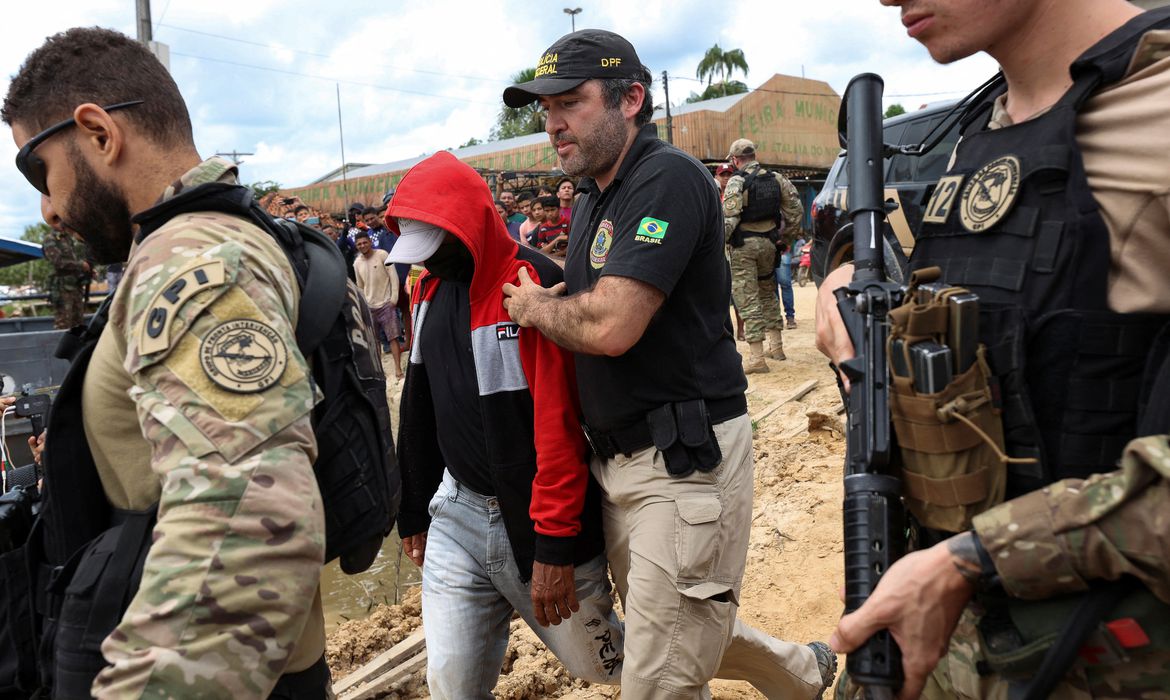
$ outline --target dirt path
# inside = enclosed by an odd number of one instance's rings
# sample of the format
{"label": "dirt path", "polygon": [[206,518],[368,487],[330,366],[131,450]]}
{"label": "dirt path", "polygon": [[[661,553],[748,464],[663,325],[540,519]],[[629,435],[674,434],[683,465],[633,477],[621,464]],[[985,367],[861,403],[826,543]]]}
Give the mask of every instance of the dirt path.
{"label": "dirt path", "polygon": [[[818,380],[818,386],[800,400],[784,405],[756,424],[755,439],[755,503],[740,617],[750,624],[774,636],[796,642],[826,639],[842,609],[837,594],[842,578],[841,478],[844,449],[837,389],[826,361],[813,347],[813,310],[815,287],[795,288],[799,328],[784,332],[787,361],[769,363],[771,373],[750,375],[749,410],[753,417],[812,378]],[[511,700],[546,698],[573,698],[579,700],[620,697],[615,688],[587,684],[570,679],[555,658],[520,621],[513,621],[511,640],[495,697]],[[416,592],[403,606],[377,607],[369,619],[348,622],[330,636],[328,654],[335,680],[405,636],[419,624]],[[763,697],[744,682],[712,682],[713,697],[720,700]],[[424,674],[420,672],[397,687],[387,698],[427,698]]]}

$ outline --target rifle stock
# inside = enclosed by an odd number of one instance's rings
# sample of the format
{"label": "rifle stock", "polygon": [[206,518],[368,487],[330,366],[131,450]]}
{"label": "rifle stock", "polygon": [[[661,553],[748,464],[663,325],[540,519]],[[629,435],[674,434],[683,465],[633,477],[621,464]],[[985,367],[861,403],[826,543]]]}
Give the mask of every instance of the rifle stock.
{"label": "rifle stock", "polygon": [[[883,83],[878,75],[866,74],[855,76],[847,87],[841,120],[847,125],[850,220],[853,228],[854,274],[851,284],[834,291],[840,310],[857,355],[839,366],[851,383],[848,399],[847,451],[844,484],[844,542],[847,612],[853,612],[865,602],[891,564],[905,552],[905,517],[900,498],[901,486],[891,467],[892,450],[889,405],[889,374],[886,355],[890,310],[901,303],[904,292],[898,284],[886,280],[881,247],[884,220],[881,104]],[[887,630],[880,631],[847,657],[847,667],[851,680],[866,688],[869,697],[888,696],[901,686],[903,678],[900,648]]]}

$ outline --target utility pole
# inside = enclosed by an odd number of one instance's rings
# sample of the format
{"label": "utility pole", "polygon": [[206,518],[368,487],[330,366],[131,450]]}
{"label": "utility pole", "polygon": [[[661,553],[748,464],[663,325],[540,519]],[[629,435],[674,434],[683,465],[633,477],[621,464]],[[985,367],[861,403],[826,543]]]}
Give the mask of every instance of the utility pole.
{"label": "utility pole", "polygon": [[147,44],[153,42],[150,4],[150,0],[136,0],[137,10],[136,14],[137,18],[137,37],[140,42]]}
{"label": "utility pole", "polygon": [[664,69],[663,74],[663,83],[665,94],[666,123],[667,133],[667,142],[673,145],[673,128],[670,101],[669,98],[668,75]]}
{"label": "utility pole", "polygon": [[239,152],[234,149],[230,152],[218,152],[214,155],[230,158],[237,167],[243,163],[241,156],[247,156],[254,155],[254,153],[250,153]]}
{"label": "utility pole", "polygon": [[563,11],[571,17],[571,31],[575,33],[575,16],[582,12],[582,8],[578,7],[573,9],[568,8],[564,8]]}

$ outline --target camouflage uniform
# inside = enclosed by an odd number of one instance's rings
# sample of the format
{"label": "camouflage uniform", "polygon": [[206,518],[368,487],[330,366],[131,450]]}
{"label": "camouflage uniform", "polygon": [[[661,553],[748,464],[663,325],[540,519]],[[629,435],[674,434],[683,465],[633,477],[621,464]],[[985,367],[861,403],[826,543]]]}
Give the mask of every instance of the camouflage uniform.
{"label": "camouflage uniform", "polygon": [[[778,301],[773,273],[778,252],[776,247],[767,237],[754,236],[745,238],[743,247],[731,248],[730,258],[733,298],[745,325],[745,338],[749,343],[764,341],[765,330],[780,331],[783,327],[783,320]],[[729,179],[724,192],[723,204],[725,240],[729,240],[738,225],[746,232],[767,232],[776,227],[772,221],[740,222],[740,215],[744,206],[743,196],[744,176],[737,174]],[[796,188],[782,175],[774,173],[781,186],[782,207],[776,216],[783,217],[785,238],[791,239],[800,232],[803,215],[803,206]],[[750,174],[762,166],[754,160],[743,168],[744,172]]]}
{"label": "camouflage uniform", "polygon": [[53,268],[53,273],[49,281],[49,291],[50,303],[54,312],[54,329],[68,329],[81,324],[85,314],[84,304],[85,290],[92,278],[89,266],[86,260],[86,246],[69,233],[50,228],[41,245],[43,254]]}
{"label": "camouflage uniform", "polygon": [[[324,554],[323,506],[311,466],[317,452],[309,413],[319,398],[293,336],[300,295],[283,252],[265,233],[239,218],[210,212],[179,215],[132,248],[124,277],[111,306],[109,322],[95,350],[83,391],[85,426],[107,497],[116,508],[140,509],[158,500],[158,518],[140,586],[116,630],[104,642],[101,649],[109,664],[98,676],[92,689],[96,697],[214,697],[265,698],[283,672],[303,670],[322,657],[324,642],[318,585]],[[212,181],[236,182],[235,166],[214,158],[191,170],[165,192],[161,202],[190,187]]]}
{"label": "camouflage uniform", "polygon": [[[1014,599],[1039,600],[1088,590],[1088,582],[1128,574],[1137,578],[1160,600],[1170,603],[1170,518],[1170,442],[1165,434],[1134,439],[1126,448],[1118,471],[1094,475],[1086,480],[1065,480],[1009,501],[974,518],[974,527],[995,564],[1004,588]],[[1127,659],[1117,663],[1089,666],[1076,662],[1051,698],[1170,698],[1170,650],[1147,651],[1138,648],[1126,650]],[[928,682],[924,698],[1007,698],[1008,682],[998,675],[980,675],[976,668],[984,653],[974,624],[981,610],[974,604],[964,612],[945,656]],[[1167,692],[1153,693],[1148,689],[1159,688]]]}

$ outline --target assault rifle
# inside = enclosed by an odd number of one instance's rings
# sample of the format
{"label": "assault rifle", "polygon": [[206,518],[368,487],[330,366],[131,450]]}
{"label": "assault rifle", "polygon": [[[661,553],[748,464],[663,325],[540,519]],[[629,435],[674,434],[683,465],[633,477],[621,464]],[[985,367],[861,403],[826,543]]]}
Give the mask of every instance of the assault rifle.
{"label": "assault rifle", "polygon": [[[890,310],[900,304],[905,292],[901,286],[886,279],[880,242],[886,213],[883,198],[883,159],[889,150],[882,142],[882,79],[874,74],[861,74],[850,80],[839,117],[839,132],[844,125],[848,135],[841,134],[842,147],[846,147],[849,182],[848,203],[853,235],[854,273],[852,283],[835,291],[838,306],[857,355],[839,366],[852,385],[848,400],[847,449],[844,488],[845,611],[852,612],[865,602],[889,566],[905,552],[905,517],[900,499],[901,481],[891,473],[892,446],[889,401],[889,375],[886,352]],[[903,681],[901,652],[890,633],[882,629],[847,657],[848,675],[873,698],[891,697]]]}

